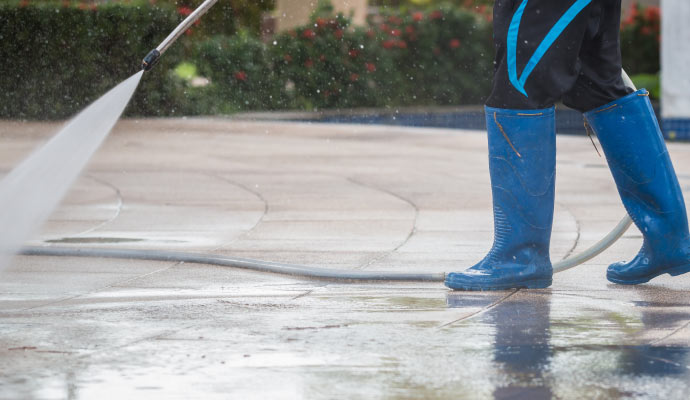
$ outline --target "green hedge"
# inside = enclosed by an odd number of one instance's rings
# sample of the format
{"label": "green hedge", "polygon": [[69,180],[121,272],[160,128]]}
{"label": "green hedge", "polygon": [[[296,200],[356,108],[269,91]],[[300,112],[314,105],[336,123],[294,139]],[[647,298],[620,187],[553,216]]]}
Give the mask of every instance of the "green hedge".
{"label": "green hedge", "polygon": [[638,3],[633,3],[630,10],[627,12],[627,16],[621,23],[621,46],[623,67],[630,75],[645,74],[655,74],[660,71],[660,64],[661,16],[659,6],[641,7]]}
{"label": "green hedge", "polygon": [[[51,119],[71,116],[115,85],[138,70],[141,59],[175,27],[181,18],[174,8],[153,6],[144,3],[137,5],[108,4],[92,8],[80,8],[76,6],[38,5],[21,6],[0,4],[0,57],[3,61],[0,68],[0,118]],[[146,75],[128,110],[128,114],[151,115],[173,114],[185,110],[186,104],[182,82],[173,78],[170,72],[180,58],[180,52],[173,47],[161,60],[161,65]]]}
{"label": "green hedge", "polygon": [[209,97],[209,102],[196,101],[204,106],[196,112],[205,112],[262,109],[307,109],[420,105],[480,104],[489,90],[492,73],[492,49],[490,25],[483,15],[451,7],[425,12],[408,12],[385,14],[372,19],[366,27],[352,27],[349,20],[342,16],[315,16],[309,24],[278,35],[266,44],[247,34],[215,38],[198,43],[196,57],[191,61],[197,65],[201,75],[210,78],[211,84],[208,88],[190,90],[198,98]]}
{"label": "green hedge", "polygon": [[[488,8],[484,7],[469,10],[451,6],[442,6],[423,11],[391,9],[385,14],[372,17],[365,27],[353,27],[348,19],[322,7],[309,24],[277,35],[267,43],[259,40],[255,30],[208,38],[198,29],[170,48],[157,67],[147,74],[126,113],[130,115],[166,115],[230,113],[241,110],[315,109],[346,107],[390,107],[408,105],[452,105],[481,103],[490,90],[493,52]],[[69,117],[139,68],[140,59],[160,42],[180,21],[184,13],[170,3],[135,0],[126,4],[108,3],[95,7],[76,2],[37,4],[19,0],[0,4],[0,118],[48,119]],[[659,8],[635,8],[621,28],[624,64],[629,73],[654,73],[658,70]],[[205,87],[192,87],[173,73],[173,67],[184,60],[196,65],[199,74],[209,78],[211,83]],[[256,7],[267,7],[265,1]]]}

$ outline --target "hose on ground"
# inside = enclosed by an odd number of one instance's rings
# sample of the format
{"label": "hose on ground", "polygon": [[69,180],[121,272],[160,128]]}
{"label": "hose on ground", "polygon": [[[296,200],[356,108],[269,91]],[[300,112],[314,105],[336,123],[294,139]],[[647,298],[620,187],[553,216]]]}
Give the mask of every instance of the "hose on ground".
{"label": "hose on ground", "polygon": [[[331,280],[336,281],[387,281],[410,282],[444,282],[446,273],[422,273],[418,272],[402,273],[383,271],[369,271],[322,268],[233,257],[211,254],[179,252],[159,250],[118,249],[100,248],[85,248],[50,246],[32,246],[23,248],[20,254],[34,256],[85,257],[177,262],[212,265],[285,275],[296,277]],[[553,264],[554,272],[558,273],[574,267],[595,257],[609,247],[624,234],[630,225],[630,218],[626,216],[610,233],[585,251]]]}

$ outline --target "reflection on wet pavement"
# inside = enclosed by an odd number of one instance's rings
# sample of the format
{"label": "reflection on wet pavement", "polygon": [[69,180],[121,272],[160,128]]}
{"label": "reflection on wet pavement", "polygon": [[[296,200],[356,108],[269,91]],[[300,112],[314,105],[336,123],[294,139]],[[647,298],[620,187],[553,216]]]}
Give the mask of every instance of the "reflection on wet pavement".
{"label": "reflection on wet pavement", "polygon": [[[552,320],[551,311],[552,298],[557,296],[547,292],[536,294],[521,293],[488,309],[478,317],[483,323],[494,327],[493,348],[494,374],[502,376],[503,383],[496,385],[492,396],[496,399],[540,399],[563,398],[626,398],[630,397],[683,398],[690,382],[690,346],[639,345],[624,343],[631,340],[622,335],[618,344],[580,345],[576,343],[553,345],[562,340],[560,329],[553,330],[552,326],[564,327],[563,322]],[[657,329],[664,326],[678,326],[678,322],[688,322],[688,314],[678,315],[667,312],[651,312],[643,311],[639,317],[642,324],[640,331],[629,332],[644,336],[645,329]],[[469,303],[476,302],[475,296],[455,293],[447,295],[448,307],[464,307]],[[637,306],[654,306],[643,300],[630,302]],[[565,378],[569,378],[583,387],[569,387]],[[674,306],[687,308],[687,303],[678,303]],[[625,325],[621,333],[628,333]],[[594,329],[590,334],[594,336],[598,333]]]}

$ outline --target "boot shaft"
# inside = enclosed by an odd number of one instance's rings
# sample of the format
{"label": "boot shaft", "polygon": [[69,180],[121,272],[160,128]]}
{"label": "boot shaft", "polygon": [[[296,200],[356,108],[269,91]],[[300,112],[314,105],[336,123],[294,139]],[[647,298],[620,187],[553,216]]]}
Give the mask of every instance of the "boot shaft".
{"label": "boot shaft", "polygon": [[555,130],[555,116],[553,108],[540,110],[509,110],[486,107],[490,171],[494,209],[494,250],[500,253],[516,252],[528,259],[533,251],[547,257],[551,233],[555,187],[555,155],[556,151]]}
{"label": "boot shaft", "polygon": [[664,242],[675,241],[688,235],[688,221],[682,192],[646,90],[641,90],[585,114],[586,120],[597,134],[624,205],[633,220],[643,234],[651,249]]}

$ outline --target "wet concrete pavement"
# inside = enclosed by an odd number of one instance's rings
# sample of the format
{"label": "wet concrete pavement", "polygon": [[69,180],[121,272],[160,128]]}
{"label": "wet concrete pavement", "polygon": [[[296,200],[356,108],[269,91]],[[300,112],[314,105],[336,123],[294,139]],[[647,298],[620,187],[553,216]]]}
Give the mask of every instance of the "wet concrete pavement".
{"label": "wet concrete pavement", "polygon": [[[646,398],[685,399],[690,388],[690,275],[673,278],[666,275],[638,287],[613,286],[605,280],[606,264],[634,256],[642,240],[634,227],[607,252],[584,265],[556,275],[551,289],[475,293],[451,292],[435,283],[350,283],[309,280],[211,266],[148,261],[20,256],[0,276],[0,398],[246,398],[497,399]],[[123,120],[32,245],[148,249],[202,252],[323,267],[406,272],[444,272],[463,269],[480,259],[491,245],[492,223],[485,138],[481,132],[392,127],[231,121],[221,119]],[[552,247],[554,262],[586,248],[610,231],[624,214],[607,168],[586,137],[558,136],[557,202]],[[56,129],[58,125],[0,122],[0,171],[7,171]],[[669,147],[684,189],[690,192],[690,145],[672,143]]]}

